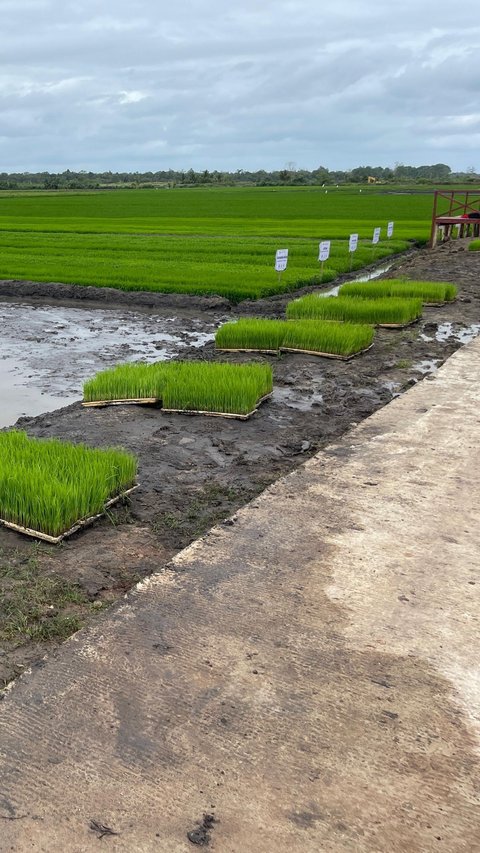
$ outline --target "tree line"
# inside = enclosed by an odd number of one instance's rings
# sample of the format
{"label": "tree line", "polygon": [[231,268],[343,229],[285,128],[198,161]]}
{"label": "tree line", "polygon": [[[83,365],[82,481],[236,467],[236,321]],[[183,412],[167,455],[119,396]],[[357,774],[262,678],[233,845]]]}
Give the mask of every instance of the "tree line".
{"label": "tree line", "polygon": [[148,188],[154,186],[173,187],[205,185],[221,186],[248,185],[264,186],[313,185],[327,186],[354,183],[367,183],[386,184],[390,183],[469,182],[478,182],[480,177],[472,166],[466,172],[453,172],[449,166],[441,163],[422,166],[411,166],[398,163],[393,168],[377,166],[360,166],[350,170],[330,170],[323,165],[311,171],[296,168],[295,164],[289,164],[281,170],[271,171],[262,170],[252,171],[240,169],[233,172],[213,170],[196,171],[192,168],[187,171],[171,169],[167,170],[140,172],[113,172],[73,171],[69,169],[59,173],[43,172],[0,173],[0,189],[71,189],[132,188]]}

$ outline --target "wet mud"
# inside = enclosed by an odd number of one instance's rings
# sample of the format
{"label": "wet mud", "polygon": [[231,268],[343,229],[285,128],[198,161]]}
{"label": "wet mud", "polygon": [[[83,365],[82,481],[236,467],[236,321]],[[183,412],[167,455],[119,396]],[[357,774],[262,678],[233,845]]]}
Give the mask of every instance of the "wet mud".
{"label": "wet mud", "polygon": [[[141,487],[124,506],[120,506],[92,528],[78,534],[59,548],[32,544],[11,531],[0,529],[0,582],[7,598],[12,592],[12,570],[4,578],[1,565],[20,568],[33,559],[40,576],[60,578],[79,589],[85,600],[74,609],[79,620],[92,618],[92,612],[119,598],[132,584],[163,566],[174,553],[218,522],[226,519],[256,494],[418,381],[426,381],[463,342],[480,331],[480,256],[466,251],[467,241],[457,241],[434,250],[419,250],[399,259],[385,275],[451,281],[459,285],[459,297],[453,305],[426,308],[421,322],[405,330],[378,330],[373,348],[360,358],[347,363],[298,354],[254,357],[272,364],[275,376],[275,393],[248,422],[165,414],[154,408],[139,407],[83,409],[79,402],[38,417],[22,418],[17,424],[33,436],[63,438],[99,446],[122,445],[139,455]],[[57,644],[58,638],[36,640],[20,633],[18,637],[0,638],[0,686]],[[216,354],[210,341],[203,346],[182,348],[182,357],[248,362],[252,356],[237,354]],[[54,613],[70,612],[66,603],[59,603]],[[271,316],[277,316],[278,300],[272,300]],[[221,322],[222,310],[214,318],[210,314],[208,322]],[[196,332],[208,331],[200,324]],[[48,622],[48,611],[40,617]],[[260,310],[266,314],[265,299]]]}

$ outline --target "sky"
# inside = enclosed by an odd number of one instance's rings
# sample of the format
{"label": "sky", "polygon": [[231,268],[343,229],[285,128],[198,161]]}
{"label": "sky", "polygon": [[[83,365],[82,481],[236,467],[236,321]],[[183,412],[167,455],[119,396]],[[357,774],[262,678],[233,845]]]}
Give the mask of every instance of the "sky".
{"label": "sky", "polygon": [[0,171],[86,170],[138,171],[193,168],[197,170],[280,169],[293,162],[299,168],[349,169],[361,165],[394,166],[397,161],[412,165],[448,163],[454,171],[480,167],[480,26],[472,5],[436,0],[345,0],[323,4],[320,0],[114,0],[0,0]]}

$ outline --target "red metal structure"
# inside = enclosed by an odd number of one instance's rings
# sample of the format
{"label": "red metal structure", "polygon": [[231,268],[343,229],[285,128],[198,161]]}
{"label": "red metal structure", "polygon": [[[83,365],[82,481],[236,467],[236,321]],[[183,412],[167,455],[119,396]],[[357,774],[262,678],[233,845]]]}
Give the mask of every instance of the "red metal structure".
{"label": "red metal structure", "polygon": [[438,230],[441,225],[444,230],[443,240],[450,239],[452,231],[454,225],[459,225],[459,237],[472,236],[479,237],[480,229],[480,218],[468,218],[472,214],[480,214],[480,189],[475,190],[439,190],[434,192],[434,200],[430,241],[429,245],[433,248],[437,242]]}

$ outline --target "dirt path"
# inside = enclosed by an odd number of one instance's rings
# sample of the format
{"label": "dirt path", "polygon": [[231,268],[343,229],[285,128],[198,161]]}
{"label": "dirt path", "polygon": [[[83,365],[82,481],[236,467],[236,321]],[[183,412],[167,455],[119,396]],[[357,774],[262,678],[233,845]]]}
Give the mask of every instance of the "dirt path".
{"label": "dirt path", "polygon": [[480,603],[478,593],[480,429],[478,420],[480,339],[448,360],[434,381],[421,383],[284,479],[176,557],[123,602],[64,645],[42,670],[19,680],[0,705],[1,848],[19,853],[89,853],[103,847],[115,853],[187,853],[199,848],[228,853],[479,853],[480,695],[478,677]]}
{"label": "dirt path", "polygon": [[[20,419],[19,425],[34,436],[54,436],[97,445],[124,445],[139,455],[141,487],[128,506],[114,511],[110,517],[57,549],[35,545],[4,529],[0,530],[0,588],[4,596],[0,611],[0,686],[54,646],[92,614],[120,596],[138,580],[159,569],[174,553],[251,499],[268,485],[381,407],[440,364],[480,328],[480,255],[466,252],[463,241],[434,251],[424,250],[402,259],[390,274],[454,281],[461,289],[455,305],[426,309],[423,323],[404,331],[379,330],[373,350],[348,364],[298,355],[268,358],[275,370],[275,396],[247,423],[162,414],[158,411],[140,408],[84,410],[78,403],[41,417]],[[190,357],[216,358],[212,345],[190,351]],[[272,315],[279,311],[277,298],[271,304]],[[258,309],[266,312],[264,300]]]}

